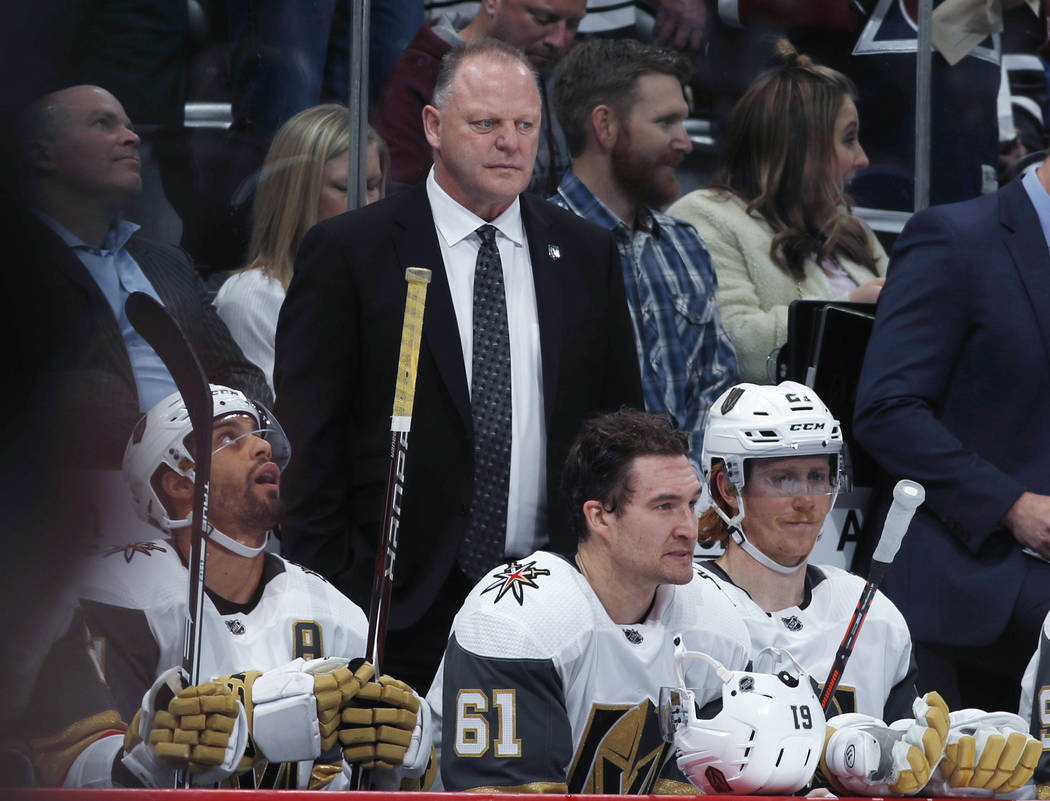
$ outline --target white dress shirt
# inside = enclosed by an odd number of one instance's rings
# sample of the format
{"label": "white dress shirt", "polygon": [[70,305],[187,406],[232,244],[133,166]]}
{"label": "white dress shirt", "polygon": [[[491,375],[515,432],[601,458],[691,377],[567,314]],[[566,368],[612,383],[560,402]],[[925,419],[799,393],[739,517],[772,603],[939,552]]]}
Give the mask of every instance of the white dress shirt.
{"label": "white dress shirt", "polygon": [[[506,555],[523,557],[547,542],[546,487],[546,443],[539,325],[531,261],[522,221],[519,200],[515,199],[505,211],[490,222],[498,231],[496,242],[501,258],[507,307],[511,361],[512,440],[506,537]],[[453,200],[437,183],[432,168],[426,186],[458,326],[469,393],[472,372],[473,314],[473,285],[477,257],[481,242],[475,231],[487,222]]]}

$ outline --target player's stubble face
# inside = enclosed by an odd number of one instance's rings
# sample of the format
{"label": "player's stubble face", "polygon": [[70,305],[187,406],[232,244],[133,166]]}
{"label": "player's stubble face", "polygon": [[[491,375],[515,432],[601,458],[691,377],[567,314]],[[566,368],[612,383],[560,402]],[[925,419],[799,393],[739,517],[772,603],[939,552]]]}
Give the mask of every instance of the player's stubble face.
{"label": "player's stubble face", "polygon": [[271,460],[271,449],[268,442],[255,434],[248,434],[233,447],[222,448],[213,454],[209,506],[209,519],[216,528],[233,537],[239,533],[260,534],[273,528],[283,518],[284,508],[279,489],[280,471]]}
{"label": "player's stubble face", "polygon": [[641,456],[633,459],[629,485],[632,490],[630,498],[622,507],[622,513],[612,520],[611,545],[622,579],[635,584],[650,584],[653,590],[661,584],[686,584],[693,576],[692,558],[697,536],[697,522],[695,507],[701,488],[694,470],[685,456]]}

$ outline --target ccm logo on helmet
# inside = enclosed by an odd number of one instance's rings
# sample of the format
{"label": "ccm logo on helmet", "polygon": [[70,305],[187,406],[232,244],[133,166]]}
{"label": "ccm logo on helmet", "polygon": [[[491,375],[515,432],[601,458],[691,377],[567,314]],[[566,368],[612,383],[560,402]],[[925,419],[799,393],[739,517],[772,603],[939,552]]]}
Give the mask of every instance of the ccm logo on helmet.
{"label": "ccm logo on helmet", "polygon": [[793,431],[800,430],[808,431],[809,430],[819,430],[824,429],[826,424],[821,422],[809,422],[805,423],[795,423],[790,425],[789,430]]}

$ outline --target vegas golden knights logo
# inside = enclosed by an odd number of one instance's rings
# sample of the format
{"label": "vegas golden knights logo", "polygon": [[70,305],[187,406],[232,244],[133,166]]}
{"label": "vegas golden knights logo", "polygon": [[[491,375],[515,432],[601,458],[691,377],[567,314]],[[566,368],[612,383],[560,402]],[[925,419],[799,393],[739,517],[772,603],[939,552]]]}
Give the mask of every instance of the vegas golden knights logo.
{"label": "vegas golden knights logo", "polygon": [[568,789],[571,793],[649,794],[660,775],[669,751],[669,746],[661,736],[655,707],[648,698],[636,705],[607,706],[594,705],[569,772]]}

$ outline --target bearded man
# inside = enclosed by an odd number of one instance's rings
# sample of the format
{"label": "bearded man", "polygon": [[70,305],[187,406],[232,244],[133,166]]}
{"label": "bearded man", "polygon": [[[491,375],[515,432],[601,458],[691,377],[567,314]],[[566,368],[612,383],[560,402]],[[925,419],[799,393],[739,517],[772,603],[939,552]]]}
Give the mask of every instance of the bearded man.
{"label": "bearded man", "polygon": [[692,225],[659,212],[679,195],[675,169],[692,148],[683,123],[689,110],[682,90],[692,71],[687,60],[676,52],[630,40],[589,40],[565,56],[555,91],[555,106],[574,159],[572,170],[565,174],[552,201],[612,231],[619,251],[639,362],[646,410],[671,414],[690,436],[690,459],[699,466],[704,428],[710,403],[737,380],[737,362],[734,348],[721,323],[716,301],[717,281],[706,249]]}

